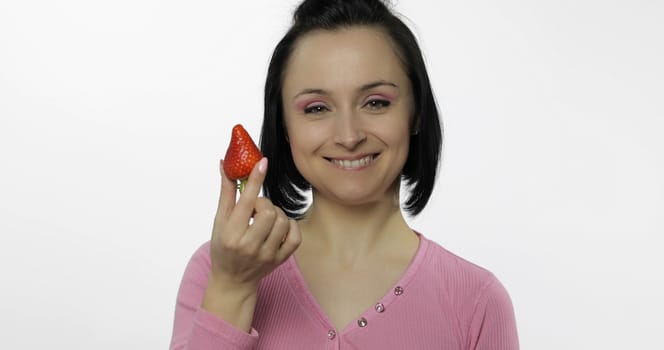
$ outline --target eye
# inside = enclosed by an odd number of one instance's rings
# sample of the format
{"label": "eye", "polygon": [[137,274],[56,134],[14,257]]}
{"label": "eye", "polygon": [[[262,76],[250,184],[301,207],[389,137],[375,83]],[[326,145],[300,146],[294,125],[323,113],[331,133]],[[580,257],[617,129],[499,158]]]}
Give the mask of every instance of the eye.
{"label": "eye", "polygon": [[367,107],[371,110],[380,110],[389,106],[390,106],[391,102],[389,100],[381,99],[373,99],[368,101],[365,105]]}
{"label": "eye", "polygon": [[313,105],[305,107],[303,111],[306,114],[319,114],[323,112],[328,111],[328,109],[326,106],[319,104],[315,104],[317,105]]}

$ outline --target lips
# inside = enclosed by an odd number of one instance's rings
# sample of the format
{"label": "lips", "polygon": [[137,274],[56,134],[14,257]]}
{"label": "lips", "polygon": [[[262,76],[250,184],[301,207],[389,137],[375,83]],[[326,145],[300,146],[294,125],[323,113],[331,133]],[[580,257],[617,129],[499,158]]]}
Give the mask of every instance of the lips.
{"label": "lips", "polygon": [[339,168],[350,170],[359,169],[367,166],[374,161],[378,154],[372,154],[356,159],[351,159],[353,160],[348,159],[326,158],[329,161],[334,165]]}

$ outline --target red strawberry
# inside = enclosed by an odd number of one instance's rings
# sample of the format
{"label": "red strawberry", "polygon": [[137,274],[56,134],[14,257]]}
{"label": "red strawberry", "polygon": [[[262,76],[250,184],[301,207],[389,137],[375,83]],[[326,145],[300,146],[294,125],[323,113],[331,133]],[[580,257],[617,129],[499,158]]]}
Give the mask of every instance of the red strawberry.
{"label": "red strawberry", "polygon": [[249,175],[256,163],[262,159],[262,154],[250,136],[240,123],[233,127],[232,131],[231,140],[224,159],[224,173],[232,180],[239,180],[239,190],[242,191]]}

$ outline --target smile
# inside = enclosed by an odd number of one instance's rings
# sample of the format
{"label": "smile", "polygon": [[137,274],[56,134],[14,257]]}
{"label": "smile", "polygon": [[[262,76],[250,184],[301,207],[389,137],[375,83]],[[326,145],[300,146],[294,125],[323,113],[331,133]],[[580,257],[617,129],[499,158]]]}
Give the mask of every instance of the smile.
{"label": "smile", "polygon": [[372,154],[359,159],[350,160],[344,159],[338,159],[328,158],[326,159],[339,168],[350,170],[359,169],[367,166],[372,163],[377,156],[377,154]]}

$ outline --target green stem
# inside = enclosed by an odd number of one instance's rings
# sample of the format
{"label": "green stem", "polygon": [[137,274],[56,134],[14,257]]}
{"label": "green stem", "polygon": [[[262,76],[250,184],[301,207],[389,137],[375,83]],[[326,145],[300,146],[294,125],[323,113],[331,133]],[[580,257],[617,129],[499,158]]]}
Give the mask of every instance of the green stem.
{"label": "green stem", "polygon": [[240,180],[239,179],[238,187],[237,187],[240,193],[242,193],[246,184],[248,180],[249,179],[245,178]]}

